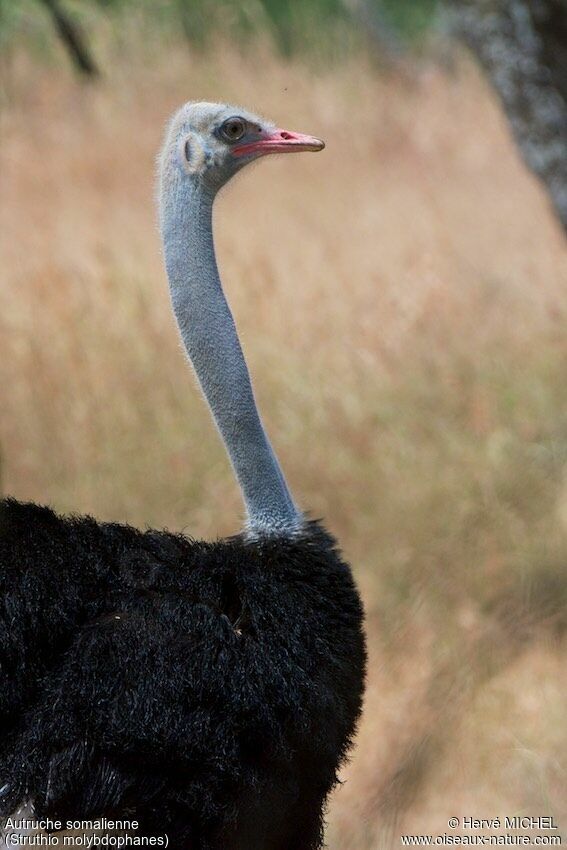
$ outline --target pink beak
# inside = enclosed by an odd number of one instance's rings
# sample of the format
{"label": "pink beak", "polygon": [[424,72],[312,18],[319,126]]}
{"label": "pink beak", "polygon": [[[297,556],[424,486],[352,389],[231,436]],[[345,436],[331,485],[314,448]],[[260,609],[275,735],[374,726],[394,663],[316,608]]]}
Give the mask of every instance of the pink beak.
{"label": "pink beak", "polygon": [[234,156],[241,156],[253,154],[261,155],[307,151],[321,151],[325,146],[325,142],[315,137],[280,129],[276,129],[268,135],[264,135],[257,140],[233,147],[232,152]]}

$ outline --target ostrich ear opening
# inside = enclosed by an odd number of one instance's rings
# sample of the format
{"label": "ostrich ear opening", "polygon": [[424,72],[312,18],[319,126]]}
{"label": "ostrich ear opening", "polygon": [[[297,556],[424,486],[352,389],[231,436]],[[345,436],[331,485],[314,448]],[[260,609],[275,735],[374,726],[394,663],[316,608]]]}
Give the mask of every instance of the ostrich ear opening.
{"label": "ostrich ear opening", "polygon": [[187,133],[181,140],[181,158],[184,167],[187,172],[193,174],[201,171],[205,163],[205,152],[201,141],[196,133]]}

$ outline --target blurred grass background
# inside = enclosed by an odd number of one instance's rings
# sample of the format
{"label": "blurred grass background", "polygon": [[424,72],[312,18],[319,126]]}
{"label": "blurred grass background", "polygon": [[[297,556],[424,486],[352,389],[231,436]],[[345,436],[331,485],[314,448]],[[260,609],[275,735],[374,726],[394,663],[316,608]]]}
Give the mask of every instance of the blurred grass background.
{"label": "blurred grass background", "polygon": [[74,74],[40,3],[3,1],[0,172],[0,436],[3,492],[107,519],[167,527],[210,538],[236,531],[242,506],[226,458],[182,355],[170,310],[153,206],[154,160],[167,115],[186,99],[221,99],[261,111],[282,125],[320,135],[328,141],[324,155],[268,161],[235,181],[218,205],[216,228],[221,267],[267,425],[299,503],[328,522],[354,567],[367,609],[370,656],[368,692],[356,750],[329,808],[327,838],[330,850],[367,850],[400,846],[400,833],[444,833],[450,816],[552,815],[567,830],[566,580],[567,548],[567,247],[541,188],[521,162],[494,96],[471,62],[461,56],[449,70],[440,60],[438,14],[435,2],[372,4],[400,62],[386,62],[355,4],[321,0],[301,4],[208,2],[66,2],[65,7],[80,23],[103,74],[87,85]]}
{"label": "blurred grass background", "polygon": [[98,31],[90,30],[89,36],[100,37],[109,27],[117,38],[135,22],[144,30],[146,37],[161,39],[168,36],[178,41],[180,35],[187,39],[193,47],[207,48],[211,38],[221,33],[240,46],[250,38],[267,35],[276,49],[284,55],[299,54],[312,58],[320,53],[327,59],[344,55],[353,45],[360,46],[382,26],[385,40],[399,39],[414,45],[435,26],[440,0],[409,0],[401,4],[395,0],[305,0],[288,3],[281,0],[145,0],[22,0],[15,4],[10,0],[0,0],[1,30],[1,44],[4,51],[24,42],[27,49],[35,50],[45,58],[52,50],[53,34],[47,25],[52,7],[60,8],[72,21],[86,29],[96,26]]}

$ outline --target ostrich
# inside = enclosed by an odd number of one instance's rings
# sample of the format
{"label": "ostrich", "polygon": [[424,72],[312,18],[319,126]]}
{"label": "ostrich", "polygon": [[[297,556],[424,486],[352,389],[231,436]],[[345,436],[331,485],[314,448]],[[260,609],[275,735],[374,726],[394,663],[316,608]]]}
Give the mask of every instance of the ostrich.
{"label": "ostrich", "polygon": [[219,189],[245,165],[267,154],[322,150],[324,143],[310,136],[284,131],[247,111],[216,103],[186,103],[170,120],[159,161],[159,221],[172,304],[183,343],[232,463],[246,506],[246,524],[239,536],[215,542],[199,542],[179,534],[97,522],[89,517],[59,517],[50,508],[4,499],[0,504],[0,816],[4,819],[23,805],[31,805],[36,816],[72,820],[99,817],[136,818],[141,836],[168,835],[170,847],[191,850],[314,850],[322,845],[325,802],[349,748],[361,708],[365,663],[362,607],[350,571],[321,522],[307,520],[295,504],[256,407],[249,374],[217,271],[212,231],[213,202]]}

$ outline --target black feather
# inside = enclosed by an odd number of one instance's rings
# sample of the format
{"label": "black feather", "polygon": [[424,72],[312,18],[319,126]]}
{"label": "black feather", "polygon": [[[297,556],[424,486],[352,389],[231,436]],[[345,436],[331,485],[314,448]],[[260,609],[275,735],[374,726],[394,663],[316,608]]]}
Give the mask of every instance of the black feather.
{"label": "black feather", "polygon": [[89,518],[60,518],[47,508],[5,500],[0,502],[0,789],[0,816],[6,817],[27,799],[33,801],[37,815],[79,820],[96,816],[137,817],[143,835],[169,834],[169,847],[196,850],[310,850],[321,847],[324,806],[351,741],[361,706],[365,664],[362,608],[349,568],[340,557],[332,537],[317,522],[308,523],[300,536],[249,541],[240,537],[212,543],[197,542],[180,535],[96,522]]}

